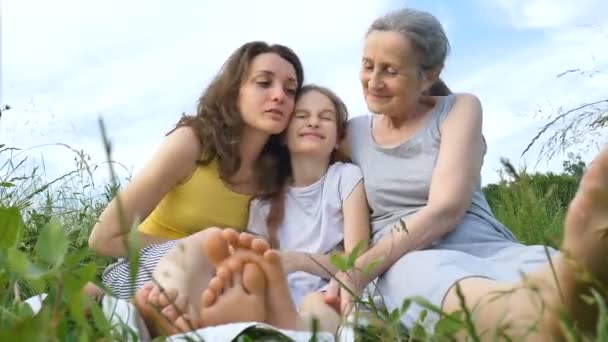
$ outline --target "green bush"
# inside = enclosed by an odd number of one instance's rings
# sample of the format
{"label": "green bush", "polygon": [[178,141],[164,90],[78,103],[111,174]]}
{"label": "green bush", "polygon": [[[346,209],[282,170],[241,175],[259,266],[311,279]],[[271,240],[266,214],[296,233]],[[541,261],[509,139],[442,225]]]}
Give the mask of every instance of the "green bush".
{"label": "green bush", "polygon": [[563,172],[558,174],[552,173],[529,173],[524,169],[518,171],[507,161],[502,159],[503,169],[501,173],[501,179],[498,183],[485,186],[483,190],[490,205],[496,217],[510,229],[523,244],[547,244],[554,247],[558,246],[562,235],[564,218],[568,205],[576,193],[579,182],[585,169],[585,164],[581,161],[579,156],[563,163]]}

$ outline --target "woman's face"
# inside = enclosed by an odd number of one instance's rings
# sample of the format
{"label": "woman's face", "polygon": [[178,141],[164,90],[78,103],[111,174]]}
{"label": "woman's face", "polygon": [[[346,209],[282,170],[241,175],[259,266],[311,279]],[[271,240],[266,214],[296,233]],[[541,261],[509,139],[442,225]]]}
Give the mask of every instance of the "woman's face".
{"label": "woman's face", "polygon": [[360,74],[360,78],[366,103],[370,112],[392,116],[401,116],[407,113],[414,107],[422,95],[423,91],[432,84],[420,71],[416,49],[412,42],[401,33],[389,31],[371,31],[365,40]]}
{"label": "woman's face", "polygon": [[284,131],[288,123],[294,108],[295,97],[297,90],[298,82],[295,70],[292,64],[275,53],[264,53],[255,57],[252,61],[248,72],[239,90],[238,107],[246,127],[251,128],[269,134],[278,134]]}

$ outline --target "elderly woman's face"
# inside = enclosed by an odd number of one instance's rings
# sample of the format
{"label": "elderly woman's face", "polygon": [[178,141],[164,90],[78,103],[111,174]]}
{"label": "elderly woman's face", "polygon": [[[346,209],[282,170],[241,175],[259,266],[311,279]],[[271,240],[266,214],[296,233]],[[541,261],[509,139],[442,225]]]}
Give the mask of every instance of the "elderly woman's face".
{"label": "elderly woman's face", "polygon": [[371,112],[391,116],[400,116],[406,114],[418,101],[423,91],[428,86],[428,82],[419,71],[418,60],[415,48],[411,41],[398,32],[384,31],[372,31],[366,38],[364,46],[360,77],[367,106]]}

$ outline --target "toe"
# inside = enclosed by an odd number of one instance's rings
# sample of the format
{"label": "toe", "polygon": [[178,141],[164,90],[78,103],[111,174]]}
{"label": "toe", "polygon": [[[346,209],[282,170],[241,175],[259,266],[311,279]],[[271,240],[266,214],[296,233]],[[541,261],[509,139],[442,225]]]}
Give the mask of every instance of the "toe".
{"label": "toe", "polygon": [[178,293],[176,288],[171,288],[161,292],[158,297],[158,305],[162,307],[165,307],[169,305],[174,302],[177,297]]}
{"label": "toe", "polygon": [[183,333],[191,331],[197,329],[198,327],[197,323],[192,320],[186,315],[183,315],[178,317],[175,321],[174,325],[179,331]]}
{"label": "toe", "polygon": [[252,246],[252,242],[254,239],[253,235],[252,235],[248,233],[241,233],[238,238],[238,244],[239,248],[247,249],[251,249]]}
{"label": "toe", "polygon": [[270,249],[270,245],[265,240],[258,238],[257,238],[252,241],[251,248],[252,250],[260,255],[263,255],[266,251]]}
{"label": "toe", "polygon": [[169,322],[173,322],[178,318],[179,314],[178,310],[172,305],[168,305],[168,306],[162,309],[161,313]]}
{"label": "toe", "polygon": [[217,294],[221,293],[223,291],[224,283],[223,279],[221,277],[217,276],[210,280],[208,288]]}
{"label": "toe", "polygon": [[276,250],[272,250],[268,249],[264,254],[264,259],[275,267],[280,267],[282,271],[282,266],[280,256]]}
{"label": "toe", "polygon": [[239,242],[239,233],[235,230],[231,228],[227,228],[222,230],[222,236],[224,239],[226,241],[231,245],[234,247],[237,247]]}
{"label": "toe", "polygon": [[257,296],[265,296],[266,290],[266,279],[262,269],[257,265],[253,263],[246,263],[243,268],[243,277],[242,281],[244,290],[249,294]]}
{"label": "toe", "polygon": [[232,275],[230,269],[226,266],[220,266],[217,270],[217,272],[216,277],[220,278],[222,281],[222,288],[231,287],[232,281]]}
{"label": "toe", "polygon": [[214,290],[207,289],[203,292],[201,299],[202,302],[202,306],[205,308],[210,306],[213,305],[217,298],[216,292],[212,291]]}
{"label": "toe", "polygon": [[148,304],[155,306],[159,306],[161,304],[159,303],[160,299],[161,289],[157,286],[153,286],[153,287],[148,296],[147,300]]}
{"label": "toe", "polygon": [[221,230],[212,230],[207,233],[203,242],[203,252],[212,263],[216,267],[226,260],[230,255],[228,242],[224,238]]}
{"label": "toe", "polygon": [[237,258],[231,258],[226,261],[226,265],[230,271],[233,275],[234,277],[234,273],[242,273],[243,264],[241,260]]}

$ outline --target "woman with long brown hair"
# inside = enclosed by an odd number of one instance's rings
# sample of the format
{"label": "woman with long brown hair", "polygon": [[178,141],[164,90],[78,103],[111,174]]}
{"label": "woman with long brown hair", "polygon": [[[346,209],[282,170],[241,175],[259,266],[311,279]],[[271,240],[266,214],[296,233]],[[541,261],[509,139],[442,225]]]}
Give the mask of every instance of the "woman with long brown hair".
{"label": "woman with long brown hair", "polygon": [[[302,86],[304,77],[302,63],[296,54],[288,47],[256,41],[244,44],[231,55],[200,97],[195,115],[182,117],[138,175],[113,199],[102,213],[89,238],[89,247],[99,254],[123,259],[105,270],[102,281],[118,298],[130,298],[136,290],[148,282],[159,259],[176,247],[187,254],[195,251],[193,246],[179,244],[177,240],[195,234],[200,245],[209,229],[230,227],[242,231],[246,227],[250,200],[257,196],[269,196],[279,191],[284,182],[277,152],[280,147],[279,135],[286,128],[293,110],[296,96]],[[135,280],[135,284],[131,284],[127,242],[132,228],[137,230],[140,268]],[[209,281],[215,270],[199,257],[195,262],[199,270],[197,276],[203,284]]]}

